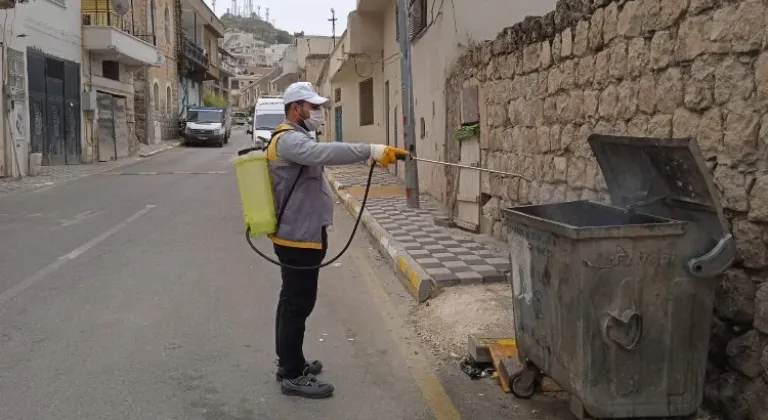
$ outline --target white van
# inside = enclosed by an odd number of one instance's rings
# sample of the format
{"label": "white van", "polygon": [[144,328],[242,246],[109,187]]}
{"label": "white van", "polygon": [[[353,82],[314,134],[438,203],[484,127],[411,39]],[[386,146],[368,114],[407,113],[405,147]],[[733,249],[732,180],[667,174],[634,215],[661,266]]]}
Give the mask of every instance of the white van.
{"label": "white van", "polygon": [[285,121],[285,117],[284,102],[282,97],[268,96],[263,96],[258,99],[254,109],[254,114],[252,124],[248,131],[252,136],[252,147],[259,148],[265,147],[270,138],[272,132],[276,126]]}

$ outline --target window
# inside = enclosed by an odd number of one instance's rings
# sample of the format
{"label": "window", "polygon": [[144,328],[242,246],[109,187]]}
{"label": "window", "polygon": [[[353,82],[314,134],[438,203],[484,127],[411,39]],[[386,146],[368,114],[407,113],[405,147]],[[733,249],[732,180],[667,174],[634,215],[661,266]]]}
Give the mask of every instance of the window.
{"label": "window", "polygon": [[158,83],[155,82],[153,88],[153,93],[152,97],[154,104],[154,110],[157,112],[161,111],[160,110],[160,96],[159,87]]}
{"label": "window", "polygon": [[239,81],[237,80],[232,80],[231,85],[231,89],[239,89]]}
{"label": "window", "polygon": [[109,79],[119,81],[120,79],[120,67],[118,62],[109,60],[102,60],[102,76]]}
{"label": "window", "polygon": [[341,88],[336,88],[334,92],[334,102],[341,102]]}
{"label": "window", "polygon": [[172,97],[172,93],[171,88],[169,85],[166,89],[166,113],[170,115],[171,113]]}
{"label": "window", "polygon": [[359,97],[360,119],[360,126],[366,126],[374,124],[374,108],[373,85],[373,79],[371,78],[359,83]]}
{"label": "window", "polygon": [[166,6],[164,14],[164,22],[165,28],[164,26],[166,42],[169,44],[172,43],[171,32],[171,26],[170,15],[168,7]]}
{"label": "window", "polygon": [[426,134],[426,127],[425,120],[422,116],[420,119],[420,138],[423,139],[425,138]]}
{"label": "window", "polygon": [[424,31],[427,29],[427,0],[410,0],[409,17],[408,15],[409,25],[409,39],[412,41],[420,35]]}

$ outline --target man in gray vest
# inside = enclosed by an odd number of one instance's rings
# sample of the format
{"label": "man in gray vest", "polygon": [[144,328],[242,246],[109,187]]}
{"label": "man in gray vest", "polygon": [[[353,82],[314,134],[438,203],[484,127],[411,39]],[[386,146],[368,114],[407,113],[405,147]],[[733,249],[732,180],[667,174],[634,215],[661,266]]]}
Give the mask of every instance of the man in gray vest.
{"label": "man in gray vest", "polygon": [[[328,98],[320,97],[309,82],[298,82],[289,86],[284,93],[286,121],[274,129],[267,151],[278,218],[278,231],[270,236],[278,259],[283,264],[296,267],[316,267],[322,263],[327,251],[327,227],[333,223],[334,200],[330,187],[323,175],[324,165],[344,165],[373,160],[385,166],[395,163],[398,156],[408,155],[405,150],[379,144],[329,143],[318,143],[310,133],[323,125],[321,106],[328,102]],[[306,320],[316,304],[319,268],[301,270],[281,267],[282,283],[276,318],[276,347],[279,363],[277,374],[283,394],[325,399],[333,394],[334,386],[315,378],[323,366],[319,360],[307,361],[302,350]]]}

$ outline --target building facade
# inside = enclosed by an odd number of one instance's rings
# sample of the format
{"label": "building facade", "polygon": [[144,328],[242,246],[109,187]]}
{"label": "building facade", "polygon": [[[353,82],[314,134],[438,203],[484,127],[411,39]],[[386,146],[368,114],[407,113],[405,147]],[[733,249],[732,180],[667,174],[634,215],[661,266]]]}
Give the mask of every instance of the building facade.
{"label": "building facade", "polygon": [[82,6],[83,60],[82,72],[83,84],[83,109],[85,125],[85,156],[87,161],[104,161],[115,160],[129,156],[138,151],[139,141],[136,132],[135,96],[134,73],[146,71],[150,67],[162,66],[166,60],[157,48],[158,40],[155,32],[143,33],[135,21],[144,18],[125,4],[108,0],[83,0]]}
{"label": "building facade", "polygon": [[[403,146],[402,105],[397,0],[358,0],[356,9],[348,15],[348,27],[332,52],[318,84],[323,93],[332,99],[327,120],[330,124],[326,138],[331,141],[368,142]],[[494,38],[501,29],[529,15],[546,13],[555,6],[557,0],[547,0],[522,2],[457,0],[453,2],[442,2],[438,0],[411,0],[409,8],[409,40],[411,44],[412,73],[417,154],[423,158],[444,160],[446,143],[453,137],[446,132],[445,81],[461,52],[473,43]],[[419,163],[421,189],[439,198],[444,195],[446,182],[443,167]],[[392,169],[402,177],[403,163]]]}
{"label": "building facade", "polygon": [[88,161],[83,134],[83,122],[80,99],[80,70],[82,58],[81,50],[80,15],[80,0],[41,0],[27,3],[15,3],[13,8],[0,10],[0,22],[7,44],[2,48],[3,82],[8,78],[10,90],[8,100],[0,101],[0,128],[3,134],[0,138],[0,176],[18,176],[37,171],[40,165],[80,164]]}

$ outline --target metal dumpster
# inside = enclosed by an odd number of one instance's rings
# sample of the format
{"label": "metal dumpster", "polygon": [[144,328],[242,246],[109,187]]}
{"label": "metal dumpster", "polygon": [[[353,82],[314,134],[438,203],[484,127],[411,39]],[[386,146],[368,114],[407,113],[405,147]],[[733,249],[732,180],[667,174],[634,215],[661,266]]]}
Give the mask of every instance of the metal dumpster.
{"label": "metal dumpster", "polygon": [[613,206],[584,201],[506,208],[517,345],[524,368],[510,377],[512,392],[523,399],[534,395],[544,374],[571,394],[571,410],[580,418],[624,418],[689,416],[696,412],[702,400],[716,278],[731,266],[737,252],[715,188],[694,139],[661,139],[591,135],[588,141],[607,183]]}

